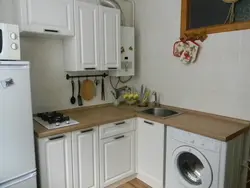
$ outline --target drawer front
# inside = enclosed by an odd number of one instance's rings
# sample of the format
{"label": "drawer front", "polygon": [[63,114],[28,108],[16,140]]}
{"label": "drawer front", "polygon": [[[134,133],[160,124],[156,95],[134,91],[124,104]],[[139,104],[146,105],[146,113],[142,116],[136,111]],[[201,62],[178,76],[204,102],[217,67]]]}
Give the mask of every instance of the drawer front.
{"label": "drawer front", "polygon": [[106,138],[120,134],[135,130],[135,119],[126,119],[128,120],[124,120],[112,123],[107,124],[100,126],[99,132],[100,134],[100,139]]}

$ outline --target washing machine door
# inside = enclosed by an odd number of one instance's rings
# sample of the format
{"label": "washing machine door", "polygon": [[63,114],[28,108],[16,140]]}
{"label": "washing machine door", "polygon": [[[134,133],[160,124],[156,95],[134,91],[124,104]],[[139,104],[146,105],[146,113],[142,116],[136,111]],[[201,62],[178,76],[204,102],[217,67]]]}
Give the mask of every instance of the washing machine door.
{"label": "washing machine door", "polygon": [[196,149],[192,147],[188,146],[183,146],[178,148],[173,152],[172,159],[173,169],[176,176],[176,177],[182,185],[186,188],[210,188],[210,187],[212,183],[213,176],[211,167],[208,161],[203,154]]}

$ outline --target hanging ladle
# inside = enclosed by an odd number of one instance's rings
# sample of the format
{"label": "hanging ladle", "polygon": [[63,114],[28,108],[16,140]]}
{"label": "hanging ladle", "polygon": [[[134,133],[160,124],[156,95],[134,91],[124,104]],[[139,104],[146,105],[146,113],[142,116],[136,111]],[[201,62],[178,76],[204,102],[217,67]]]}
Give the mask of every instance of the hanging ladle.
{"label": "hanging ladle", "polygon": [[72,89],[72,96],[70,100],[71,104],[75,104],[76,100],[75,95],[74,97],[75,84],[73,79],[73,77],[71,81]]}

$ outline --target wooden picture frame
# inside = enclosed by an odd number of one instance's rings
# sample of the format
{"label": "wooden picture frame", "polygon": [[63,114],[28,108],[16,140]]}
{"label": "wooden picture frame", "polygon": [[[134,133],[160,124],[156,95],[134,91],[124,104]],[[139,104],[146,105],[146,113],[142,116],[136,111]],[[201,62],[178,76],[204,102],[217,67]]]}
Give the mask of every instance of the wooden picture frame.
{"label": "wooden picture frame", "polygon": [[189,29],[190,16],[190,0],[182,0],[181,15],[181,37],[183,37],[185,35],[197,34],[202,33],[210,34],[217,33],[233,31],[239,30],[243,30],[250,29],[250,21],[240,22],[229,24],[217,25],[199,28],[197,29]]}

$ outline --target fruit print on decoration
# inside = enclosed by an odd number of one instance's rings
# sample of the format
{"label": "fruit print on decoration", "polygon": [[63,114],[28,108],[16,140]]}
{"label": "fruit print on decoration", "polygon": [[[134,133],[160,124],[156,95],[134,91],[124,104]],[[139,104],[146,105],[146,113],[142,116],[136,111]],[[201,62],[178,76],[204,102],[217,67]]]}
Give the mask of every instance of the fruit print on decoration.
{"label": "fruit print on decoration", "polygon": [[186,41],[186,43],[188,43],[187,47],[185,49],[182,54],[180,58],[181,61],[186,64],[193,63],[196,61],[198,55],[199,49],[199,45],[197,43],[190,41]]}
{"label": "fruit print on decoration", "polygon": [[173,54],[175,57],[179,57],[182,63],[183,62],[185,64],[194,63],[196,60],[198,55],[199,49],[200,46],[195,42],[191,41],[177,41],[174,45],[173,50]]}

